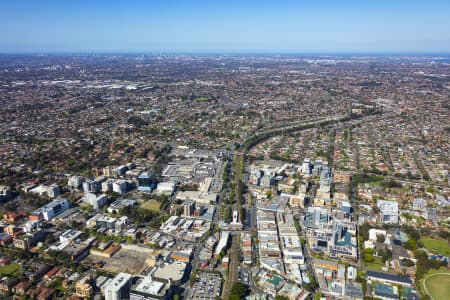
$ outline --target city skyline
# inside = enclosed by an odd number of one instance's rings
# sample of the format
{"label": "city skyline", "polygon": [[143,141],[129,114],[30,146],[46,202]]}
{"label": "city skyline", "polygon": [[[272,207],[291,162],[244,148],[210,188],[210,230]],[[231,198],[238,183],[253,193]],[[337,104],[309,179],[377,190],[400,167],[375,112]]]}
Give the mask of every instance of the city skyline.
{"label": "city skyline", "polygon": [[115,53],[143,53],[152,52],[175,53],[266,53],[295,54],[328,54],[333,53],[364,54],[368,53],[387,54],[435,54],[450,53],[450,23],[446,18],[450,8],[450,4],[443,1],[406,1],[366,3],[351,1],[336,3],[329,1],[316,1],[312,3],[285,1],[275,3],[248,1],[241,3],[237,1],[217,2],[196,1],[185,3],[178,1],[151,2],[139,1],[128,3],[117,1],[98,1],[91,3],[84,1],[71,2],[43,1],[36,3],[28,1],[16,1],[2,4],[0,15],[0,53],[87,53],[92,52]]}

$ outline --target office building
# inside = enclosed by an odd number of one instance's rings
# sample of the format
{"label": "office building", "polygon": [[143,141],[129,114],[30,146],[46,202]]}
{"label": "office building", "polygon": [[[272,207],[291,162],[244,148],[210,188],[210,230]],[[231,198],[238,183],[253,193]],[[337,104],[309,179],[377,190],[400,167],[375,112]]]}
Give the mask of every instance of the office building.
{"label": "office building", "polygon": [[127,191],[128,186],[128,182],[124,180],[118,180],[113,183],[113,191],[121,195],[126,193]]}
{"label": "office building", "polygon": [[152,174],[149,172],[144,172],[137,177],[138,183],[138,190],[141,191],[151,191],[156,187],[156,183],[154,179]]}
{"label": "office building", "polygon": [[98,196],[96,194],[92,193],[87,193],[86,195],[85,193],[84,201],[89,204],[95,209],[100,209],[106,204],[107,200],[107,198],[105,194],[102,194]]}
{"label": "office building", "polygon": [[318,228],[322,226],[323,225],[328,223],[330,217],[326,208],[318,207],[308,207],[308,209],[305,215],[304,223],[306,228]]}
{"label": "office building", "polygon": [[54,217],[68,209],[70,206],[69,202],[65,199],[61,198],[57,199],[56,199],[49,203],[43,206],[35,211],[31,213],[32,216],[40,218],[43,218],[48,221],[52,219]]}

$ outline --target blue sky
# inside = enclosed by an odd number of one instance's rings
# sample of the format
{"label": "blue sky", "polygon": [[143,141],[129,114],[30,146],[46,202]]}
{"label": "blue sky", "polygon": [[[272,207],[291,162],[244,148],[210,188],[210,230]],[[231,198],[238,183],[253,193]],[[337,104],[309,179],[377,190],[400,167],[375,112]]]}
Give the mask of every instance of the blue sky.
{"label": "blue sky", "polygon": [[0,52],[193,52],[216,52],[225,53],[248,52],[327,53],[450,53],[450,1],[424,0],[362,0],[356,1],[336,0],[258,1],[212,0],[206,1],[186,0],[182,1],[168,0],[127,1],[65,0],[52,1],[40,0],[0,0]]}

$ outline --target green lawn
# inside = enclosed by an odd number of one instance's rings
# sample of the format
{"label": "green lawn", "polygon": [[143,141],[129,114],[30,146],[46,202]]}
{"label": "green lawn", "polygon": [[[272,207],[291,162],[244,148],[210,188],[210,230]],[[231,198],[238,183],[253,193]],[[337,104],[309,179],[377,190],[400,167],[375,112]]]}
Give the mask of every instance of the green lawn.
{"label": "green lawn", "polygon": [[437,274],[431,275],[424,280],[427,290],[431,297],[435,300],[442,300],[447,299],[450,294],[450,273],[448,274]]}
{"label": "green lawn", "polygon": [[209,101],[209,98],[207,97],[199,97],[194,100],[201,101]]}
{"label": "green lawn", "polygon": [[[425,293],[424,284],[424,280],[434,274],[439,273],[445,273],[450,275],[450,270],[444,267],[439,268],[441,269],[432,269],[426,274],[424,276],[420,281],[419,287],[420,291],[423,294],[427,294]],[[430,289],[430,287],[428,287],[428,279],[427,282],[427,287],[429,291]]]}
{"label": "green lawn", "polygon": [[386,266],[385,265],[382,261],[381,257],[374,257],[375,259],[375,261],[370,263],[368,262],[364,262],[365,267],[368,269],[380,271],[382,271],[382,267]]}
{"label": "green lawn", "polygon": [[8,276],[11,275],[15,275],[20,269],[20,265],[16,264],[11,264],[1,267],[0,268],[0,274]]}
{"label": "green lawn", "polygon": [[442,239],[426,238],[421,239],[421,240],[426,248],[432,252],[438,254],[447,255],[445,256],[450,255],[450,245],[446,240]]}

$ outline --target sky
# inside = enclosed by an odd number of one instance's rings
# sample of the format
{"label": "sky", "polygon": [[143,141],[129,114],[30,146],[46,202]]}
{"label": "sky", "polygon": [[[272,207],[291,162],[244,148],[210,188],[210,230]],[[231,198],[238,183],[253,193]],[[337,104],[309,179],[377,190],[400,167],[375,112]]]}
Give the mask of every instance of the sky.
{"label": "sky", "polygon": [[60,0],[56,1],[40,0],[0,0],[0,53],[44,53],[105,52],[118,53],[122,52],[137,53],[287,53],[450,53],[450,0],[336,0],[332,1],[318,0],[231,1],[213,0],[206,1],[194,0],[177,1],[173,0],[121,0]]}

